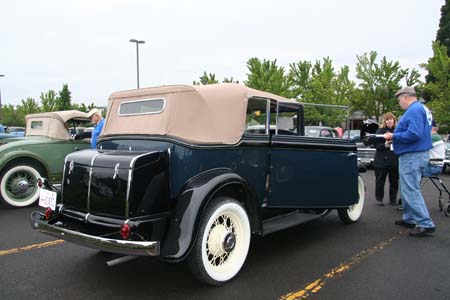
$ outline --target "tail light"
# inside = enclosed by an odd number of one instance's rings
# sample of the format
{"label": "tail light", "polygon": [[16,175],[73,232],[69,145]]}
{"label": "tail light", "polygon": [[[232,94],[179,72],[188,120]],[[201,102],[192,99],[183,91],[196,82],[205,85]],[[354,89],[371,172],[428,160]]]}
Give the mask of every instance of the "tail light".
{"label": "tail light", "polygon": [[125,223],[122,227],[120,232],[121,238],[125,240],[129,239],[129,238],[131,234],[131,229],[129,225]]}
{"label": "tail light", "polygon": [[49,220],[51,217],[53,212],[51,208],[49,207],[47,207],[45,211],[45,216],[46,220]]}

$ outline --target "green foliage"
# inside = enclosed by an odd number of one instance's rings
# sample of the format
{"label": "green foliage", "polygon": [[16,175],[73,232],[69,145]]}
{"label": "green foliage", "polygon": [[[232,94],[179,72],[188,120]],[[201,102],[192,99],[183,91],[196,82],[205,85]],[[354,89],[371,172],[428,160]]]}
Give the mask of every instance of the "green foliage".
{"label": "green foliage", "polygon": [[47,112],[56,111],[57,103],[58,99],[55,91],[54,90],[50,90],[45,93],[41,92],[40,98],[41,100],[41,110],[45,112]]}
{"label": "green foliage", "polygon": [[388,61],[384,56],[378,64],[377,61],[377,52],[373,51],[357,57],[356,76],[361,82],[359,85],[360,89],[352,103],[355,108],[364,109],[366,115],[378,118],[384,113],[388,111],[399,112],[400,108],[395,98],[395,92],[401,88],[400,81],[408,76],[407,80],[415,83],[418,79],[416,75],[416,71],[413,69],[410,75],[408,69],[402,69],[398,61]]}
{"label": "green foliage", "polygon": [[283,96],[288,97],[290,96],[290,75],[285,73],[284,67],[278,66],[276,60],[271,61],[265,59],[262,61],[255,57],[248,59],[247,65],[249,72],[247,75],[247,80],[243,83],[249,87]]}
{"label": "green foliage", "polygon": [[[200,85],[215,84],[220,82],[216,79],[216,75],[213,73],[211,73],[207,74],[205,70],[204,72],[205,73],[201,76],[199,81],[193,81],[193,85]],[[222,82],[225,83],[239,83],[239,81],[235,81],[232,76],[229,78],[224,78]]]}
{"label": "green foliage", "polygon": [[95,107],[94,102],[87,105],[83,103],[79,104],[70,104],[71,100],[70,92],[66,83],[57,96],[55,91],[49,90],[46,92],[41,92],[40,99],[41,105],[38,104],[33,98],[29,97],[25,100],[22,100],[20,104],[15,106],[13,105],[3,105],[1,109],[1,114],[0,123],[6,126],[25,126],[25,115],[40,112],[48,112],[53,111],[75,109],[86,112]]}
{"label": "green foliage", "polygon": [[218,83],[218,80],[216,80],[215,75],[214,73],[207,74],[205,70],[204,73],[200,78],[200,80],[199,82],[195,81],[193,81],[193,85],[205,85]]}
{"label": "green foliage", "polygon": [[303,102],[312,102],[311,77],[312,64],[308,61],[301,61],[290,64],[290,71],[291,85],[290,89],[292,97],[298,99]]}
{"label": "green foliage", "polygon": [[40,108],[37,102],[33,98],[29,97],[25,100],[21,99],[21,104],[17,106],[17,108],[15,112],[15,117],[14,124],[10,124],[13,125],[20,126],[24,127],[26,123],[25,121],[25,117],[26,115],[40,112]]}
{"label": "green foliage", "polygon": [[441,8],[441,16],[439,24],[439,28],[437,32],[436,41],[441,43],[440,44],[446,47],[447,51],[447,55],[450,56],[450,5],[449,0],[446,0],[444,5]]}
{"label": "green foliage", "polygon": [[[349,79],[349,66],[343,66],[337,73],[334,69],[331,58],[325,57],[322,62],[318,60],[314,65],[308,61],[300,61],[296,63],[290,64],[291,96],[302,102],[310,103],[349,106],[356,85]],[[305,109],[305,121],[307,125],[316,125],[321,124],[331,126],[341,126],[347,115],[347,109],[342,109],[325,107],[307,106]]]}
{"label": "green foliage", "polygon": [[1,124],[5,125],[6,126],[18,126],[18,118],[16,110],[14,106],[10,104],[6,104],[8,105],[2,105]]}
{"label": "green foliage", "polygon": [[420,66],[424,67],[434,79],[434,81],[430,81],[423,86],[425,92],[429,93],[431,96],[431,100],[427,105],[433,110],[433,116],[437,123],[442,124],[450,124],[450,72],[450,59],[448,55],[448,51],[446,47],[438,42],[432,44],[433,52],[433,57],[429,58],[428,62]]}
{"label": "green foliage", "polygon": [[416,86],[416,92],[417,90],[417,86],[423,84],[420,79],[420,75],[419,71],[413,68],[410,73],[409,69],[406,69],[405,81],[407,86]]}
{"label": "green foliage", "polygon": [[71,101],[71,93],[68,88],[68,84],[64,84],[62,89],[63,90],[59,91],[59,96],[57,100],[56,109],[58,111],[70,110],[72,108]]}
{"label": "green foliage", "polygon": [[233,79],[233,77],[228,78],[230,79],[226,78],[224,78],[222,82],[225,83],[239,83],[239,81]]}

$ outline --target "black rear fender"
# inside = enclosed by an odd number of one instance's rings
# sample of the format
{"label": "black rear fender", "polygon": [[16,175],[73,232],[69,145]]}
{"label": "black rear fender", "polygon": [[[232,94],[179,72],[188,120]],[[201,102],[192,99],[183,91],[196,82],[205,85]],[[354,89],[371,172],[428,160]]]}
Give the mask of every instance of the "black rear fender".
{"label": "black rear fender", "polygon": [[176,261],[184,259],[190,251],[191,247],[197,236],[199,223],[205,209],[209,202],[214,198],[223,196],[232,198],[242,203],[246,210],[250,220],[253,232],[261,232],[261,223],[259,207],[257,204],[256,197],[252,190],[244,179],[235,173],[228,169],[213,169],[203,173],[190,180],[185,186],[183,190],[177,198],[172,219],[169,225],[169,229],[162,244],[161,256],[169,260]]}

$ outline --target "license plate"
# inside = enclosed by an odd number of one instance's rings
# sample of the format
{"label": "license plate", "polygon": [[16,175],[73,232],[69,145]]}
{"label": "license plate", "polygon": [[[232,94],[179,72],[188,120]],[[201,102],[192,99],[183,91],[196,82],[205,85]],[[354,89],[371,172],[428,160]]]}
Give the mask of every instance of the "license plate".
{"label": "license plate", "polygon": [[44,189],[41,189],[40,191],[39,206],[46,208],[49,207],[53,210],[57,209],[56,208],[57,193],[55,192]]}

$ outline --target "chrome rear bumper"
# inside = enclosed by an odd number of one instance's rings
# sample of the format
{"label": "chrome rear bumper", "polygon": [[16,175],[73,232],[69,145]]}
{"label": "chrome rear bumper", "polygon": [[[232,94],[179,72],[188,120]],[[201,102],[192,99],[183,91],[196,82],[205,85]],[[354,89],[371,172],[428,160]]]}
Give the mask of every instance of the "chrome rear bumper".
{"label": "chrome rear bumper", "polygon": [[108,252],[126,255],[143,256],[159,256],[160,252],[160,241],[132,241],[113,239],[90,235],[49,224],[41,218],[42,214],[37,211],[31,213],[30,219],[31,225],[34,230],[80,245],[103,251]]}

